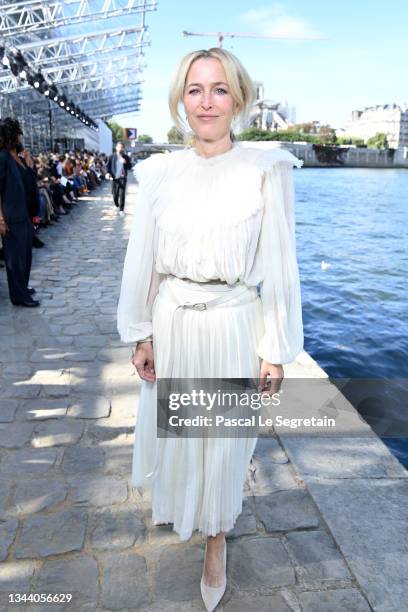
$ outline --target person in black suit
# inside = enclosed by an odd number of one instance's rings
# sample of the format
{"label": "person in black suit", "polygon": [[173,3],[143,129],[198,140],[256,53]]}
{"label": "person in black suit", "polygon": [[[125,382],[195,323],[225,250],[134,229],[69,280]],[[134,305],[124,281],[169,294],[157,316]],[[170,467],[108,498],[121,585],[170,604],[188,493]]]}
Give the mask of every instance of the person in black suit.
{"label": "person in black suit", "polygon": [[32,258],[33,228],[29,213],[29,202],[31,187],[31,179],[27,168],[18,156],[18,152],[22,149],[21,139],[22,131],[19,122],[11,117],[0,120],[0,197],[1,201],[0,218],[0,233],[2,240],[10,299],[13,304],[29,307],[39,306],[40,302],[31,297],[36,291],[28,285],[31,268]]}
{"label": "person in black suit", "polygon": [[[39,218],[40,210],[40,197],[38,185],[38,178],[32,157],[27,149],[23,149],[19,155],[20,160],[23,162],[28,171],[30,183],[30,187],[27,200],[29,217],[32,221],[34,229],[35,230],[34,220]],[[37,236],[34,230],[33,237],[33,247],[37,248],[41,248],[45,245]]]}
{"label": "person in black suit", "polygon": [[125,198],[126,193],[127,175],[128,172],[132,167],[131,161],[128,155],[124,154],[124,146],[122,142],[116,142],[116,152],[110,156],[107,166],[107,175],[112,178],[112,193],[115,206],[119,209],[119,213],[122,217],[124,214]]}

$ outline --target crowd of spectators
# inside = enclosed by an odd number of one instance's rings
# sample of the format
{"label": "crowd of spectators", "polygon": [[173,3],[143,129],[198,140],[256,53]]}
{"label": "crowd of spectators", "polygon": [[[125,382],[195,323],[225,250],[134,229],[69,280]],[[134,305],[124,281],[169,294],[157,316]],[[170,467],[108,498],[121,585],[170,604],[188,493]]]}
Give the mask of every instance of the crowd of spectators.
{"label": "crowd of spectators", "polygon": [[16,305],[37,306],[40,302],[32,297],[36,289],[29,286],[32,247],[43,247],[44,243],[38,236],[42,229],[59,222],[62,215],[68,215],[78,203],[81,196],[85,196],[101,184],[107,174],[108,156],[92,151],[72,151],[62,154],[47,152],[33,155],[23,146],[23,134],[19,122],[12,118],[0,119],[0,233],[2,245],[0,257],[5,263],[11,303]]}
{"label": "crowd of spectators", "polygon": [[29,215],[34,225],[33,247],[40,248],[45,245],[38,237],[39,229],[57,223],[61,215],[68,215],[81,196],[87,195],[97,187],[105,178],[108,156],[92,151],[73,151],[63,154],[44,152],[37,155],[31,155],[28,149],[23,149],[19,154],[20,158],[32,172],[32,190],[29,199]]}
{"label": "crowd of spectators", "polygon": [[59,222],[62,215],[68,215],[80,200],[81,196],[86,196],[96,188],[106,179],[111,180],[114,202],[122,217],[124,208],[127,172],[132,166],[130,158],[124,153],[123,143],[116,143],[116,153],[109,156],[95,151],[83,150],[68,151],[64,153],[46,152],[32,154],[24,145],[24,135],[20,122],[12,117],[0,118],[0,236],[1,240],[0,257],[3,261],[7,277],[10,301],[14,305],[30,307],[39,306],[40,302],[33,297],[37,290],[29,285],[33,247],[40,248],[44,246],[42,229]]}
{"label": "crowd of spectators", "polygon": [[25,149],[23,153],[27,165],[33,169],[36,175],[38,192],[36,200],[34,198],[34,208],[37,203],[37,210],[33,210],[31,215],[36,226],[44,227],[58,220],[58,216],[68,214],[73,206],[78,200],[79,196],[88,194],[103,181],[106,173],[107,155],[91,152],[70,152],[62,155],[50,153],[42,153],[32,157]]}

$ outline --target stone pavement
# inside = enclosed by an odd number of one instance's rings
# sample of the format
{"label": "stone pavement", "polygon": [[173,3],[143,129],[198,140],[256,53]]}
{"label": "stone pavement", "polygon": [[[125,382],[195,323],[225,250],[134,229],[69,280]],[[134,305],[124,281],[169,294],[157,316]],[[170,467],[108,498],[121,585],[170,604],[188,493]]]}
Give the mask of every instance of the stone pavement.
{"label": "stone pavement", "polygon": [[[171,526],[152,526],[149,501],[130,486],[133,432],[136,417],[139,382],[130,363],[130,348],[122,345],[116,331],[116,308],[127,238],[138,188],[132,178],[128,188],[127,216],[121,219],[111,203],[108,183],[81,202],[60,223],[41,234],[47,246],[35,251],[31,282],[36,288],[41,307],[30,310],[9,305],[4,270],[0,269],[1,404],[0,408],[0,610],[143,610],[153,612],[204,611],[199,585],[203,561],[205,539],[197,531],[188,542],[181,543]],[[389,608],[372,607],[315,502],[290,460],[278,437],[260,437],[246,483],[244,509],[228,539],[228,586],[220,610],[235,612],[244,611],[364,612]],[[9,604],[9,593],[29,594],[72,593],[71,603]]]}

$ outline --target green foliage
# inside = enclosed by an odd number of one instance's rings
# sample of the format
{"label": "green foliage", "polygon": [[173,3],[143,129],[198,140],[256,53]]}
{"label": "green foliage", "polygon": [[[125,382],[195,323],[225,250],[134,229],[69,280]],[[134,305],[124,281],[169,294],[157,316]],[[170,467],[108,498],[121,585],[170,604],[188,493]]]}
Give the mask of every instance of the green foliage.
{"label": "green foliage", "polygon": [[292,127],[289,127],[288,130],[296,132],[298,132],[306,134],[316,134],[318,130],[317,129],[316,124],[312,122],[308,122],[306,123],[296,124]]}
{"label": "green foliage", "polygon": [[389,147],[388,141],[387,139],[387,135],[384,133],[377,132],[375,135],[367,140],[367,147],[372,148],[384,149],[388,149]]}
{"label": "green foliage", "polygon": [[320,142],[326,143],[329,144],[335,144],[337,141],[337,139],[335,131],[331,126],[327,125],[322,125],[319,129],[318,134],[321,138]]}
{"label": "green foliage", "polygon": [[299,142],[306,142],[319,144],[335,142],[335,134],[329,133],[318,134],[302,133],[291,128],[287,130],[269,131],[251,127],[245,130],[237,136],[237,140],[264,141],[268,141]]}
{"label": "green foliage", "polygon": [[111,129],[112,133],[113,144],[119,141],[125,142],[125,132],[124,128],[117,123],[113,121],[108,121],[107,124],[110,129]]}
{"label": "green foliage", "polygon": [[246,129],[236,136],[237,140],[259,141],[267,140],[271,140],[270,136],[272,133],[258,128],[252,127]]}
{"label": "green foliage", "polygon": [[153,142],[153,138],[150,136],[146,134],[140,134],[137,139],[138,142],[143,143],[151,143]]}
{"label": "green foliage", "polygon": [[337,140],[337,144],[346,145],[354,145],[358,147],[366,147],[365,142],[364,144],[364,139],[356,137],[352,137],[340,136]]}
{"label": "green foliage", "polygon": [[168,143],[173,144],[182,144],[184,143],[184,139],[182,133],[178,130],[176,126],[174,126],[168,131],[167,136]]}

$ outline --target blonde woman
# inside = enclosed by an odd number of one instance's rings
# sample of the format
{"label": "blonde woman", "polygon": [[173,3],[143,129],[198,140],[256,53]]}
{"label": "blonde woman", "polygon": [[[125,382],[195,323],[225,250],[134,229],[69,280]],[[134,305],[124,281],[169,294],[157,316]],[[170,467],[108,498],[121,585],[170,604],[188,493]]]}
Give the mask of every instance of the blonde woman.
{"label": "blonde woman", "polygon": [[226,589],[226,532],[232,529],[242,509],[243,487],[257,438],[206,438],[172,439],[157,437],[157,378],[251,378],[265,384],[267,378],[283,378],[283,364],[293,361],[303,347],[301,296],[295,244],[293,166],[300,167],[303,162],[284,149],[263,150],[244,146],[234,138],[232,129],[238,121],[244,122],[255,99],[254,86],[246,70],[236,56],[224,49],[212,48],[188,53],[178,64],[170,86],[169,103],[171,114],[178,128],[189,138],[190,146],[168,154],[157,154],[139,163],[135,170],[139,185],[139,197],[125,259],[118,309],[118,331],[124,343],[137,343],[132,360],[142,380],[133,454],[132,483],[135,487],[151,488],[152,520],[155,524],[172,523],[181,540],[188,540],[196,528],[207,536],[201,591],[207,610],[214,610]]}

